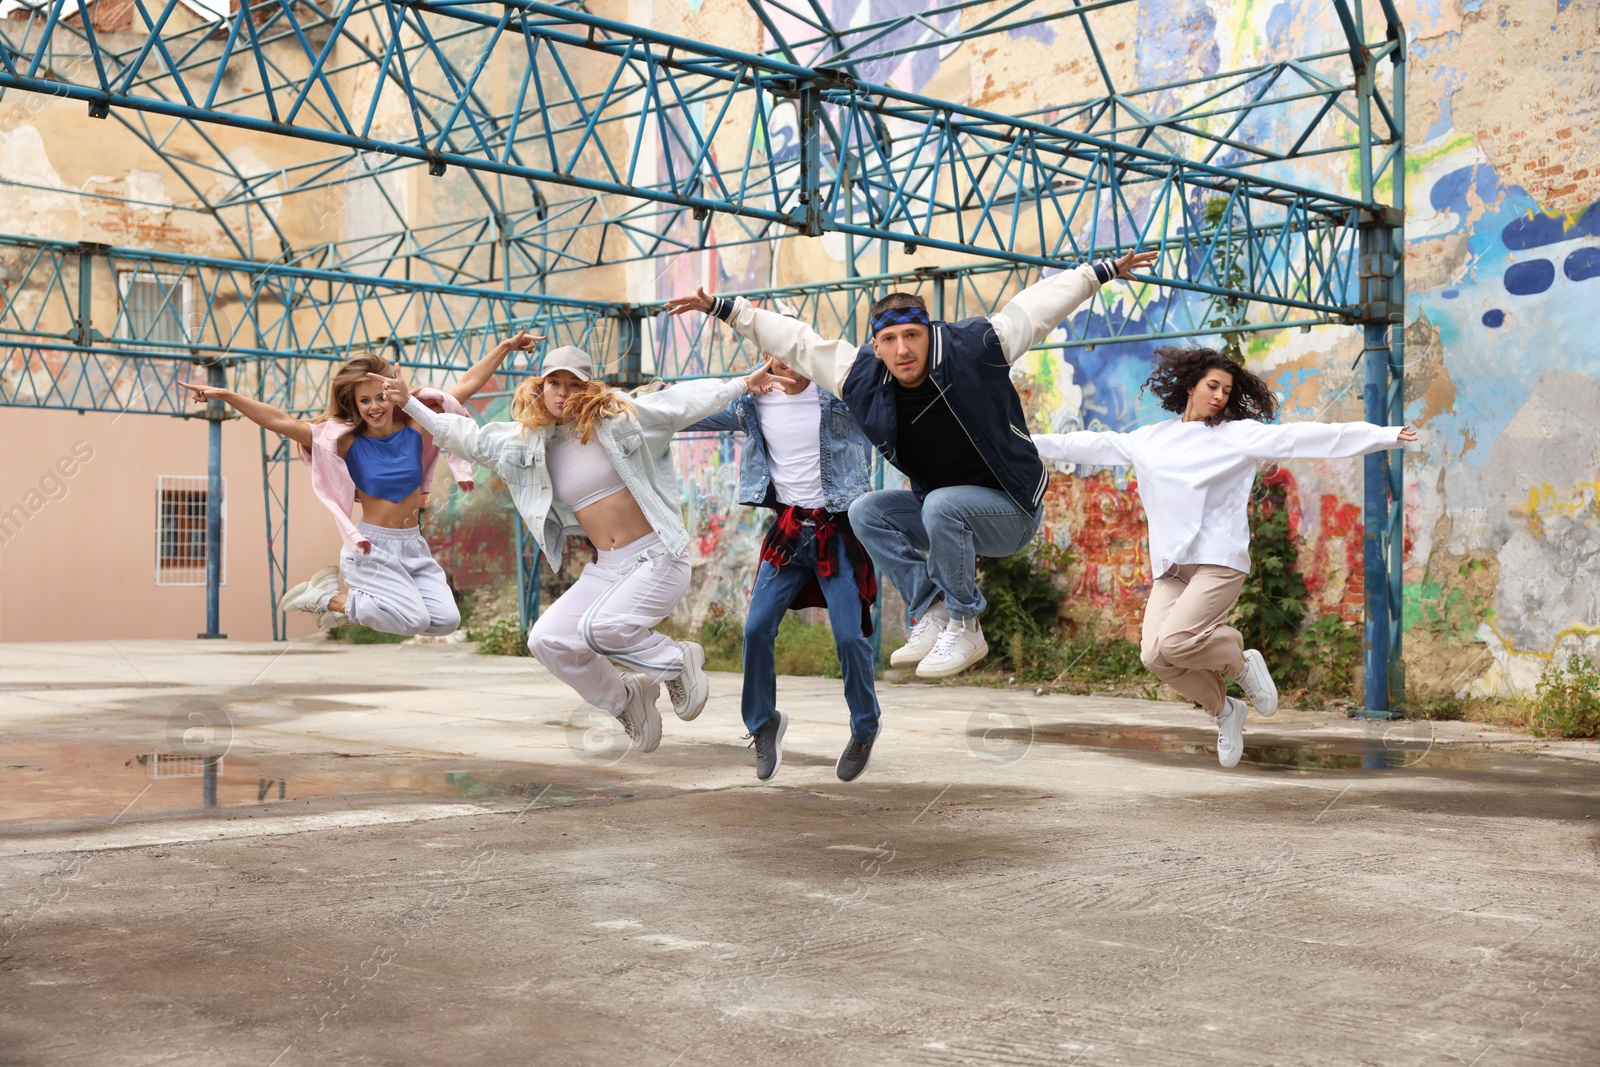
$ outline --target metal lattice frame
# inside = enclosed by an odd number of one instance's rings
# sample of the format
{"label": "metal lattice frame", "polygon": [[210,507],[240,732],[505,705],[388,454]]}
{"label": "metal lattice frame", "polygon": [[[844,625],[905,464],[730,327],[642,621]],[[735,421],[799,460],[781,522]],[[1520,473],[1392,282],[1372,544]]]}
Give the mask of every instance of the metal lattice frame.
{"label": "metal lattice frame", "polygon": [[[1161,86],[1117,86],[1096,33],[1095,20],[1128,0],[1073,0],[1073,5],[934,3],[914,14],[835,26],[818,0],[749,0],[768,50],[744,52],[596,16],[579,5],[510,0],[257,0],[219,18],[173,0],[132,0],[133,27],[111,34],[76,13],[78,0],[49,0],[0,22],[0,91],[79,101],[135,138],[188,189],[233,258],[69,245],[38,236],[0,237],[23,277],[6,285],[0,341],[9,347],[0,404],[179,414],[170,381],[197,365],[292,411],[313,407],[331,364],[352,346],[388,345],[425,373],[459,373],[501,332],[526,324],[627,367],[646,341],[662,376],[730,372],[746,354],[660,312],[654,297],[609,303],[562,296],[598,270],[688,252],[838,232],[848,244],[843,280],[752,294],[785,301],[839,329],[853,327],[860,299],[904,280],[889,270],[889,248],[933,248],[953,260],[916,281],[957,312],[981,312],[1040,272],[1139,245],[1163,251],[1151,279],[1131,291],[1133,313],[1074,319],[1063,346],[1349,321],[1367,327],[1369,417],[1400,422],[1399,264],[1402,216],[1404,36],[1391,0],[1381,0],[1384,39],[1369,43],[1359,4],[1334,0],[1344,47]],[[906,56],[1043,24],[1083,35],[1100,74],[1101,95],[1029,114],[1005,115],[880,84]],[[1368,460],[1368,707],[1391,708],[1398,655],[1399,462]],[[97,310],[98,274],[137,265],[193,279],[205,310],[179,343],[141,336]],[[284,212],[335,220],[356,190],[390,223],[295,247]],[[294,140],[298,155],[270,173],[250,173],[219,146],[227,128]],[[286,449],[263,443],[275,580],[281,580]],[[438,183],[431,217],[412,220],[387,183],[424,171]],[[1355,182],[1327,182],[1325,157],[1347,160]]]}

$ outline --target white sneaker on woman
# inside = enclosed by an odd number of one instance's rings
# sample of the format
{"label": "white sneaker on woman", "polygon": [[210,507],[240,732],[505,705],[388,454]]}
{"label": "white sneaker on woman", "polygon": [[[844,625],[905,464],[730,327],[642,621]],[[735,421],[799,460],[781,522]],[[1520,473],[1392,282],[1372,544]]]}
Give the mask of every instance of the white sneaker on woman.
{"label": "white sneaker on woman", "polygon": [[1261,653],[1253,648],[1243,652],[1244,664],[1239,673],[1233,677],[1245,694],[1250,703],[1261,717],[1271,717],[1276,713],[1278,705],[1278,692]]}
{"label": "white sneaker on woman", "polygon": [[940,634],[932,650],[919,664],[915,672],[917,677],[927,679],[945,678],[961,673],[987,656],[988,646],[977,618],[967,619],[951,619]]}
{"label": "white sneaker on woman", "polygon": [[1216,717],[1218,730],[1217,753],[1220,765],[1225,768],[1232,768],[1239,762],[1243,751],[1243,726],[1249,710],[1245,703],[1233,697],[1225,697],[1225,706],[1222,712]]}
{"label": "white sneaker on woman", "polygon": [[928,608],[912,629],[907,643],[890,655],[890,665],[895,667],[916,666],[931,653],[950,618],[942,601]]}
{"label": "white sneaker on woman", "polygon": [[297,611],[321,614],[324,610],[321,605],[329,598],[339,592],[338,566],[330,566],[316,570],[308,581],[300,583],[288,590],[280,600],[278,609],[283,612]]}
{"label": "white sneaker on woman", "polygon": [[709,693],[709,683],[703,670],[704,648],[696,642],[680,641],[678,644],[682,652],[684,663],[683,673],[679,677],[668,680],[664,683],[676,714],[681,719],[686,721],[695,719],[705,706]]}
{"label": "white sneaker on woman", "polygon": [[627,701],[618,718],[629,737],[632,747],[644,753],[652,752],[659,746],[662,733],[662,723],[655,704],[659,686],[640,674],[631,673],[622,676],[627,694]]}

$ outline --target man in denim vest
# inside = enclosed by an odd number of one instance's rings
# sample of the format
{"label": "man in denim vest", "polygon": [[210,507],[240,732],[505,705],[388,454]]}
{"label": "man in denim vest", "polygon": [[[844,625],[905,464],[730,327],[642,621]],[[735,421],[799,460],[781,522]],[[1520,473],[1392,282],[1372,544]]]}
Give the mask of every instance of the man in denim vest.
{"label": "man in denim vest", "polygon": [[746,435],[740,463],[740,503],[778,511],[765,539],[744,632],[742,715],[756,752],[757,778],[769,781],[780,767],[787,716],[776,707],[775,639],[781,622],[789,608],[826,605],[837,649],[851,724],[851,738],[836,764],[838,778],[850,782],[865,770],[879,730],[880,714],[874,691],[874,667],[871,644],[871,611],[877,591],[871,560],[850,529],[847,510],[869,487],[870,447],[841,401],[779,361],[769,360],[768,369],[779,381],[780,389],[738,397],[724,410],[689,429],[739,431]]}
{"label": "man in denim vest", "polygon": [[1048,474],[1034,445],[1010,374],[1012,365],[1106,283],[1149,266],[1158,254],[1131,252],[1119,259],[1095,262],[1053,275],[1023,290],[991,318],[972,318],[953,323],[932,320],[920,295],[892,292],[870,308],[872,340],[866,345],[822,338],[806,323],[755,307],[743,298],[713,298],[703,291],[666,302],[671,314],[696,310],[716,315],[766,352],[842,398],[866,438],[910,480],[911,490],[881,490],[862,495],[850,508],[850,522],[877,564],[896,586],[916,624],[908,643],[891,655],[892,666],[915,665],[917,677],[933,679],[956,675],[980,661],[989,651],[978,620],[987,603],[975,580],[976,556],[1004,557],[1024,549],[1039,527]]}

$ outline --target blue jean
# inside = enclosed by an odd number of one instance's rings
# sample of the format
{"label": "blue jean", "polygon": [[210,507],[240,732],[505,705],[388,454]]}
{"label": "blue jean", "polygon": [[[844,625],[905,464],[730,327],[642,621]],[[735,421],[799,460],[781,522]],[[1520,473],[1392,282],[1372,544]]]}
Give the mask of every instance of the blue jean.
{"label": "blue jean", "polygon": [[861,596],[841,537],[833,537],[837,558],[832,576],[816,576],[817,543],[813,527],[804,527],[790,564],[782,570],[764,560],[760,566],[745,623],[741,709],[746,729],[753,734],[771,720],[776,708],[775,639],[784,616],[794,598],[815,575],[825,599],[839,659],[853,738],[861,742],[872,738],[878,730],[880,713],[874,690],[874,667],[870,640],[861,634]]}
{"label": "blue jean", "polygon": [[879,569],[898,589],[912,618],[918,618],[941,596],[952,618],[976,618],[987,604],[976,584],[975,556],[1006,557],[1022,550],[1033,538],[1042,520],[1042,508],[1025,513],[1002,491],[974,486],[954,486],[931,490],[921,502],[911,491],[883,490],[864,494],[852,504],[849,514],[852,527]]}

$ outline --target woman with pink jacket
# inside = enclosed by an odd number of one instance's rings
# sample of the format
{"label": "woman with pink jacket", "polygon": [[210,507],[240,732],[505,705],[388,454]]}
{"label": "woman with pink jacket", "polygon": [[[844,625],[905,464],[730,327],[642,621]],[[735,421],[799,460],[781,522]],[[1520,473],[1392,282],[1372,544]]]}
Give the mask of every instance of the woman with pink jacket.
{"label": "woman with pink jacket", "polygon": [[[319,614],[321,629],[352,621],[389,634],[440,636],[454,631],[461,620],[445,573],[433,558],[419,526],[439,448],[388,400],[370,375],[395,376],[395,367],[379,356],[363,353],[347,360],[332,377],[327,409],[312,420],[297,419],[275,407],[229,390],[181,382],[198,403],[220,400],[264,428],[296,441],[311,471],[313,490],[333,514],[343,541],[339,566],[323,568],[285,594],[279,609]],[[522,331],[497,345],[448,391],[424,389],[415,393],[425,404],[453,414],[468,415],[464,403],[486,385],[511,351],[528,351],[545,338]],[[473,487],[470,463],[452,458],[449,462],[458,484],[466,491]],[[351,515],[355,503],[362,505],[359,522]],[[348,591],[340,592],[341,571]]]}

